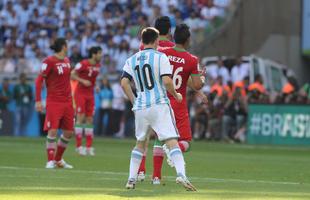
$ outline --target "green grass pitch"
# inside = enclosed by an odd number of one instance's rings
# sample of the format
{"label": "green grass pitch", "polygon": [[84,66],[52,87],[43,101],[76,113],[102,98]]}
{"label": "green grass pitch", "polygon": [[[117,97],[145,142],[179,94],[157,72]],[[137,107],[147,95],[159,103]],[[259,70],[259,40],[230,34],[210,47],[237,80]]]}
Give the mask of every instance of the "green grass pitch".
{"label": "green grass pitch", "polygon": [[[48,170],[44,168],[46,160],[44,138],[35,139],[0,137],[0,200],[47,200],[52,199],[63,200],[87,200],[148,199],[179,200],[202,199],[304,199],[310,199],[310,148],[236,145],[201,142],[193,142],[191,151],[185,154],[187,172],[193,183],[197,188],[199,192],[188,192],[175,183],[175,173],[164,161],[163,172],[163,185],[155,186],[150,184],[150,177],[148,176],[146,181],[137,184],[135,190],[128,190],[124,188],[127,178],[130,152],[134,144],[134,140],[118,140],[102,138],[96,138],[95,142],[96,152],[96,157],[80,157],[74,151],[73,140],[65,154],[65,160],[76,168],[69,170],[60,169]],[[152,158],[149,150],[147,162],[147,171],[149,176],[151,170]]]}

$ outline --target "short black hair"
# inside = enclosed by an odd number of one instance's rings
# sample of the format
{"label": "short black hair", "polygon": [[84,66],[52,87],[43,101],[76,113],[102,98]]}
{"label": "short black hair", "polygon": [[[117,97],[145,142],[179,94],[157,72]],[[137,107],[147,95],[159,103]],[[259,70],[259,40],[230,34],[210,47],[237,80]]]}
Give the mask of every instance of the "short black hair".
{"label": "short black hair", "polygon": [[190,33],[189,27],[185,24],[179,24],[178,26],[177,24],[174,34],[174,40],[176,44],[182,44],[182,45],[186,43],[186,42],[190,37],[191,34]]}
{"label": "short black hair", "polygon": [[168,34],[170,29],[171,29],[171,25],[170,18],[167,16],[162,16],[156,19],[154,27],[158,30],[160,35],[166,35]]}
{"label": "short black hair", "polygon": [[93,54],[97,54],[98,52],[102,51],[102,48],[99,46],[95,46],[91,47],[88,51],[88,58],[92,58]]}
{"label": "short black hair", "polygon": [[262,75],[260,74],[256,74],[254,78],[254,81],[257,81],[262,79]]}
{"label": "short black hair", "polygon": [[145,44],[150,44],[154,43],[159,36],[159,31],[156,29],[152,27],[147,27],[142,30],[142,43]]}
{"label": "short black hair", "polygon": [[65,47],[67,44],[66,39],[64,38],[57,38],[54,42],[50,47],[50,49],[54,50],[53,51],[57,53],[61,51],[64,45]]}

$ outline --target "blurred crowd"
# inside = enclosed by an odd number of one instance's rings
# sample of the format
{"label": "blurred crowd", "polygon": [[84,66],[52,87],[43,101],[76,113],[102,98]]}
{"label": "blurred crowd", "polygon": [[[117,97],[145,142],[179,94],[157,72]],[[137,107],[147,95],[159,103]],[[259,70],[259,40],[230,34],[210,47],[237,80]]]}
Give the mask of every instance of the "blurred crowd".
{"label": "blurred crowd", "polygon": [[[33,80],[27,79],[27,75],[38,73],[43,58],[52,53],[49,47],[55,38],[62,37],[67,38],[69,49],[68,54],[73,66],[87,56],[87,49],[94,45],[101,46],[104,54],[101,65],[101,74],[98,83],[100,89],[96,95],[97,106],[95,120],[96,134],[121,138],[133,135],[134,128],[133,115],[130,109],[131,105],[125,97],[119,83],[120,72],[125,61],[129,56],[138,51],[140,43],[139,32],[142,28],[154,24],[155,19],[164,14],[170,17],[172,29],[180,22],[185,22],[190,26],[193,35],[197,32],[206,30],[225,17],[232,0],[108,0],[103,1],[95,0],[2,0],[0,4],[0,74],[19,74],[19,80],[12,81],[7,78],[3,78],[0,88],[0,111],[9,110],[9,105],[13,102],[15,106],[15,135],[21,135],[25,133],[27,124],[33,111]],[[207,67],[207,78],[208,82],[203,89],[209,100],[208,104],[203,103],[200,96],[192,91],[188,91],[188,103],[194,139],[222,140],[230,142],[244,142],[246,130],[246,121],[249,103],[310,103],[310,82],[300,87],[294,77],[287,77],[288,82],[283,86],[282,91],[275,95],[269,94],[264,86],[263,80],[260,74],[256,74],[254,81],[250,84],[249,76],[250,66],[239,58],[229,63],[219,58],[217,62]],[[41,131],[44,119],[44,112],[39,117]]]}
{"label": "blurred crowd", "polygon": [[88,48],[94,45],[102,47],[105,57],[103,63],[102,73],[121,70],[123,64],[127,57],[139,49],[139,31],[144,27],[154,24],[155,19],[162,15],[166,15],[170,17],[172,29],[180,22],[184,22],[188,24],[193,32],[202,31],[213,25],[215,21],[224,17],[229,6],[232,0],[129,0],[107,0],[103,1],[95,0],[2,0],[0,3],[0,72],[15,73],[13,72],[38,73],[42,58],[52,53],[49,47],[55,38],[60,37],[65,37],[69,45],[69,56],[73,65],[86,56]]}
{"label": "blurred crowd", "polygon": [[265,88],[263,78],[259,73],[255,74],[254,81],[250,82],[250,67],[249,63],[243,62],[241,56],[235,59],[223,60],[219,56],[217,62],[207,66],[207,77],[208,82],[203,89],[209,100],[207,105],[202,102],[200,96],[193,91],[190,91],[188,96],[190,115],[191,116],[193,135],[195,139],[200,139],[205,138],[211,140],[220,140],[228,142],[244,142],[246,137],[246,122],[248,111],[248,104],[310,104],[310,82],[307,83],[300,87],[296,79],[288,73],[286,73],[286,82],[283,86],[280,91],[274,91],[270,92]]}

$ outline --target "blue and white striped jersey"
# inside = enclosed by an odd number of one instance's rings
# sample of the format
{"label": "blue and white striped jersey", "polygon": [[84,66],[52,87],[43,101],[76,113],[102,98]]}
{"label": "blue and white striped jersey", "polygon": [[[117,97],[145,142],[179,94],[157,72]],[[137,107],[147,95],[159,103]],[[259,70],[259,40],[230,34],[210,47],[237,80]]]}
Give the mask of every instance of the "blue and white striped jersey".
{"label": "blue and white striped jersey", "polygon": [[153,49],[146,49],[138,52],[126,60],[126,62],[123,68],[124,73],[131,79],[133,79],[137,90],[137,98],[136,98],[133,106],[133,110],[139,110],[151,107],[152,105],[159,104],[168,104],[169,100],[167,96],[165,88],[162,81],[162,76],[167,75],[171,75],[173,69],[169,61],[168,57],[164,54]]}

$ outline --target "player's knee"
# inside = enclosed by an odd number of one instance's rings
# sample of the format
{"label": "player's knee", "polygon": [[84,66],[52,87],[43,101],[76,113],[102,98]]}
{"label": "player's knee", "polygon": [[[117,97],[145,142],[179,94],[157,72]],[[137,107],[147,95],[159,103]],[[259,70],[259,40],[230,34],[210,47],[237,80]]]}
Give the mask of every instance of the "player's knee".
{"label": "player's knee", "polygon": [[53,137],[53,138],[57,136],[57,130],[56,129],[52,129],[48,131],[48,135],[49,137]]}
{"label": "player's knee", "polygon": [[182,151],[182,152],[186,152],[190,151],[190,142],[186,141],[182,141],[182,140],[178,142],[178,144],[180,148]]}
{"label": "player's knee", "polygon": [[70,139],[72,137],[73,133],[73,131],[65,130],[63,130],[63,136],[68,139]]}

